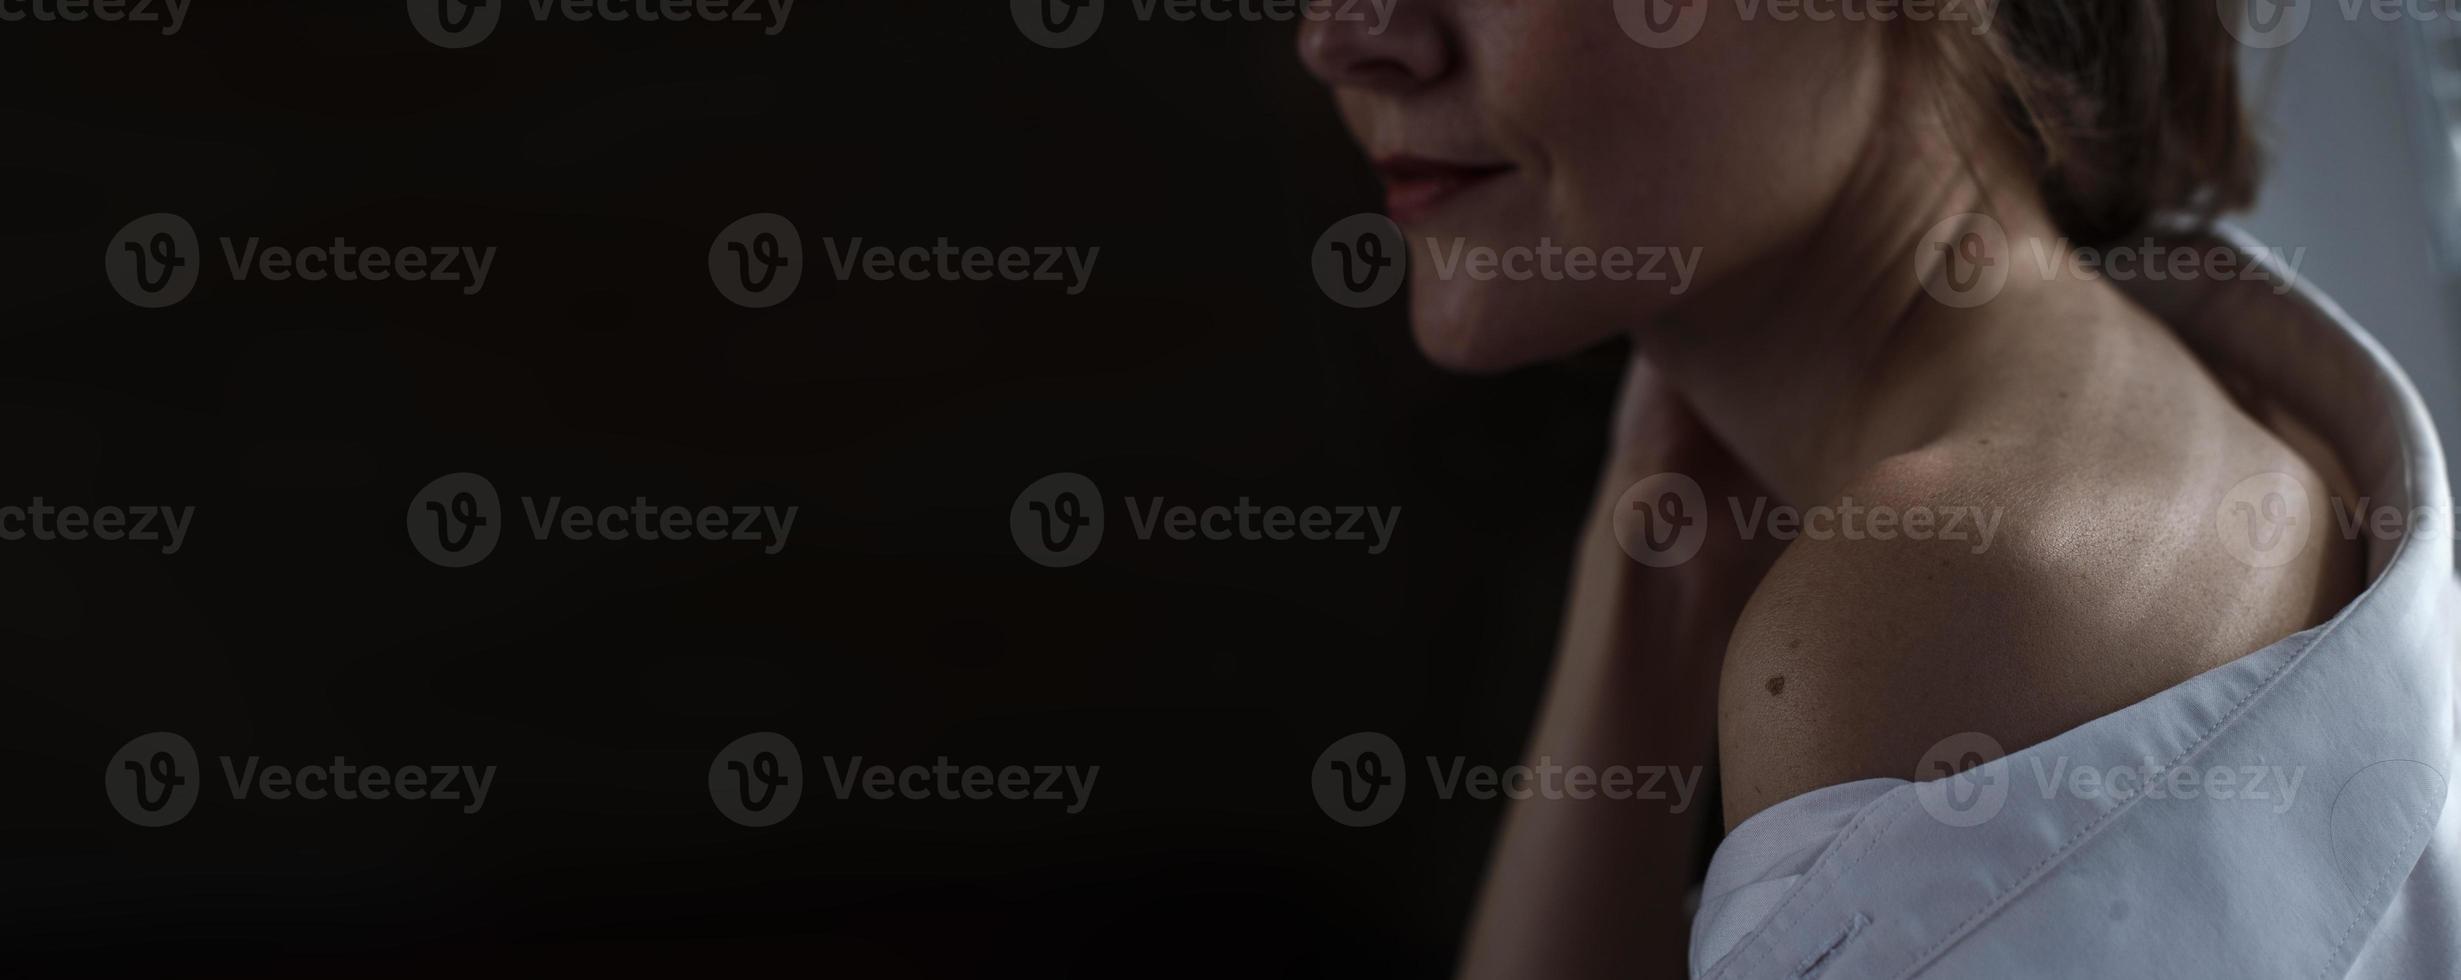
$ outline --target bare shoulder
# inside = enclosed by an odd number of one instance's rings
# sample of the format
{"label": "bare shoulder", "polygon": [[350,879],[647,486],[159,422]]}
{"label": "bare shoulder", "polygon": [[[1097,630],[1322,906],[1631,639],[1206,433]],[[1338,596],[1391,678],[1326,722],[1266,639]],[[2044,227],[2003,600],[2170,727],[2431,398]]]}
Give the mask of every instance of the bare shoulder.
{"label": "bare shoulder", "polygon": [[2243,417],[2197,421],[2172,434],[2082,438],[2058,434],[1997,440],[1967,431],[1880,462],[1822,505],[1801,509],[1791,543],[1753,596],[1734,630],[1720,684],[1720,753],[1729,826],[1799,793],[1860,778],[1912,778],[1924,753],[1952,734],[1983,731],[2012,752],[2129,705],[2325,618],[2356,586],[2338,578],[2350,556],[2329,534],[2292,560],[2265,567],[2225,541],[2215,517],[2253,473],[2301,482],[2312,504],[2305,517],[2326,528],[2327,477]]}

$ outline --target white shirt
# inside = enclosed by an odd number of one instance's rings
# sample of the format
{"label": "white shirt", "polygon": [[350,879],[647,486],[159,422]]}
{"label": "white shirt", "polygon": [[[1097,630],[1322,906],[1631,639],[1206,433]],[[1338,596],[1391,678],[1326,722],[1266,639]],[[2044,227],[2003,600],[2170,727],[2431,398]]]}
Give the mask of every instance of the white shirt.
{"label": "white shirt", "polygon": [[[2367,549],[2370,580],[2362,593],[2331,619],[2121,710],[1957,776],[1923,782],[1877,778],[1825,788],[1782,802],[1739,825],[1715,852],[1692,933],[1695,978],[2086,977],[2461,978],[2461,806],[2448,805],[2457,724],[2453,669],[2461,612],[2444,457],[2420,399],[2384,351],[2330,302],[2276,278],[2123,283],[2206,360],[2253,378],[2330,442],[2348,467],[2369,518],[2388,507],[2403,519],[2385,533],[2342,525],[2355,501],[2341,502],[2334,525],[2291,533],[2356,535]],[[2228,229],[2198,247],[2252,247]]]}

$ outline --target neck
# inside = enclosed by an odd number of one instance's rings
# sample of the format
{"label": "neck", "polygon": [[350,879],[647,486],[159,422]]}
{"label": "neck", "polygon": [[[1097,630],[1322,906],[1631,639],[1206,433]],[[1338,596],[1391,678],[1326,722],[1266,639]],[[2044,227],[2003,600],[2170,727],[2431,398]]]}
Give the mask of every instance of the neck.
{"label": "neck", "polygon": [[[1827,216],[1795,247],[1704,292],[1675,313],[1636,334],[1634,351],[1671,382],[1707,428],[1765,485],[1789,503],[1806,504],[1832,498],[1855,474],[1938,433],[1983,377],[1984,355],[2004,344],[2017,320],[2006,313],[2069,300],[2084,283],[2030,275],[2031,241],[2051,242],[2058,235],[2031,190],[2013,191],[1945,149],[1907,155],[1869,154]],[[1942,274],[1941,225],[1975,213],[1988,214],[2005,232],[1998,263],[2009,270],[2005,286],[1985,305],[1963,310],[1941,302],[1924,290],[1925,277]]]}

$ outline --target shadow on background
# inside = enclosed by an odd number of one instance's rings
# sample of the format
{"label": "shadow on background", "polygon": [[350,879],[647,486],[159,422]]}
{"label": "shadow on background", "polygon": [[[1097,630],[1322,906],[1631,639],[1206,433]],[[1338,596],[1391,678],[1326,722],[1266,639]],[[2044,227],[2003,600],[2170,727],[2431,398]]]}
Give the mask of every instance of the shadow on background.
{"label": "shadow on background", "polygon": [[[387,961],[495,970],[797,962],[842,975],[1424,975],[1448,969],[1501,804],[1414,798],[1387,824],[1351,830],[1318,811],[1306,774],[1325,745],[1356,730],[1389,733],[1410,755],[1515,762],[1548,660],[1572,546],[1598,465],[1615,358],[1476,381],[1439,376],[1410,347],[1399,302],[1355,312],[1318,292],[1306,252],[1330,223],[1376,206],[1373,184],[1280,25],[1140,22],[1122,8],[1080,48],[1029,44],[1000,5],[802,5],[774,38],[746,25],[536,24],[520,4],[483,45],[443,51],[383,5],[198,6],[174,37],[126,24],[9,24],[0,69],[22,95],[0,111],[9,221],[0,231],[1,501],[194,505],[196,521],[177,555],[130,543],[11,542],[0,550],[16,706],[5,947],[48,972],[176,960],[191,970],[379,971]],[[436,283],[236,282],[212,264],[184,303],[142,311],[112,292],[98,261],[124,222],[168,210],[211,240],[497,247],[490,282],[475,296]],[[479,472],[512,501],[799,506],[791,543],[773,557],[731,542],[534,541],[517,528],[478,566],[437,568],[405,539],[405,505],[434,478]],[[827,238],[892,245],[1099,246],[1099,264],[1079,296],[1045,283],[836,281],[821,263]],[[1394,545],[1136,540],[1123,498],[1176,504],[1400,507]],[[217,757],[270,764],[497,765],[488,803],[230,799]],[[1088,803],[830,798],[822,758],[889,764],[1100,765]],[[137,828],[115,814],[95,778],[121,744],[149,731],[178,731],[206,758],[197,809],[174,827]],[[793,298],[765,311],[733,306],[714,290],[704,257],[720,228],[757,211],[789,216],[815,259]],[[789,821],[753,830],[722,818],[705,786],[713,752],[749,731],[791,735],[812,783]],[[1109,536],[1084,565],[1045,569],[1009,540],[1009,508],[1028,483],[1064,470],[1091,476],[1109,501]]]}

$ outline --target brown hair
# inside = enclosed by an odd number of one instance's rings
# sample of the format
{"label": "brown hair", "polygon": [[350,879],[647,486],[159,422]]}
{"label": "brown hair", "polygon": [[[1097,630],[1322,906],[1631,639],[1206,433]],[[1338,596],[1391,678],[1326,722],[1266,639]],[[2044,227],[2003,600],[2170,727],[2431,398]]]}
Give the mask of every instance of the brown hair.
{"label": "brown hair", "polygon": [[1932,24],[1930,34],[1949,67],[1949,76],[1963,81],[1974,103],[2002,122],[2035,169],[2046,204],[2063,232],[2081,244],[2106,243],[2142,229],[2158,214],[2189,211],[2206,217],[2252,204],[2260,170],[2240,100],[2235,42],[2224,18],[2238,16],[2240,3],[2203,0],[1977,0],[1997,8],[1987,31],[1975,36],[1965,24]]}

